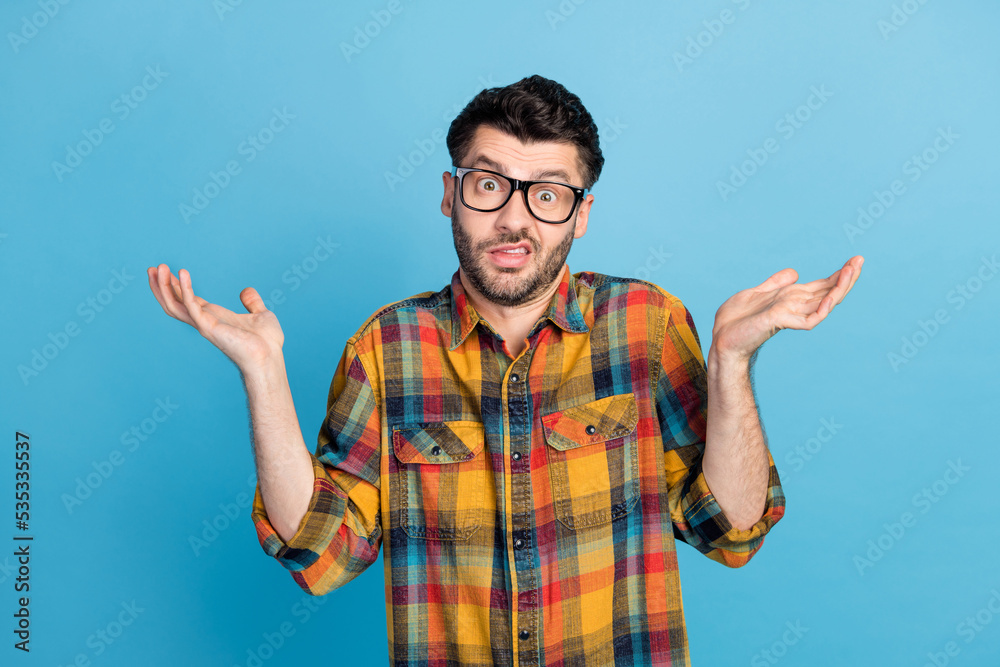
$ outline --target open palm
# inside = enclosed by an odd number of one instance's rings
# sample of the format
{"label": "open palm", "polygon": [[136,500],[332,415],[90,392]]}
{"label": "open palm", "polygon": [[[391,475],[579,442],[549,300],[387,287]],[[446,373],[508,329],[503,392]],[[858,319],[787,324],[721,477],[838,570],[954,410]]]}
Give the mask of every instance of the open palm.
{"label": "open palm", "polygon": [[760,285],[737,293],[726,301],[717,312],[713,329],[713,346],[726,355],[743,360],[749,359],[760,345],[780,330],[788,328],[810,330],[823,321],[836,305],[840,303],[853,286],[859,275],[864,258],[859,255],[848,260],[843,267],[829,277],[797,285],[798,274],[794,269],[786,268],[774,274]]}
{"label": "open palm", "polygon": [[283,344],[283,333],[275,315],[265,307],[263,301],[255,289],[247,287],[240,294],[240,300],[249,313],[239,314],[197,296],[193,292],[190,274],[185,268],[178,271],[179,278],[175,277],[166,264],[146,269],[151,290],[165,312],[172,317],[192,326],[205,338],[227,355],[242,371],[259,364],[280,351]]}

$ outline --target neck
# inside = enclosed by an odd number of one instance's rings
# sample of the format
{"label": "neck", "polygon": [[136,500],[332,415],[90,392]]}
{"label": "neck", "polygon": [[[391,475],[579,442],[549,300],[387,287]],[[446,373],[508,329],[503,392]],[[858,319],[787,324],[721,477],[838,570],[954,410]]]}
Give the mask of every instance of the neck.
{"label": "neck", "polygon": [[489,322],[497,331],[517,329],[526,325],[530,327],[546,311],[553,296],[556,292],[567,267],[565,263],[559,274],[543,293],[531,300],[514,306],[503,306],[490,301],[471,285],[462,269],[459,269],[460,279],[467,297],[479,314]]}

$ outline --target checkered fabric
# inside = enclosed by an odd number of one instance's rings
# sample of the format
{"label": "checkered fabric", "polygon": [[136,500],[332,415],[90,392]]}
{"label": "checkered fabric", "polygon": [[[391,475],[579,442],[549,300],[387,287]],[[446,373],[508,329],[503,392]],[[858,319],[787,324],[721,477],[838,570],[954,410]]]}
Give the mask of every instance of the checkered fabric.
{"label": "checkered fabric", "polygon": [[252,515],[263,550],[289,570],[295,582],[311,595],[322,595],[350,581],[374,562],[383,546],[390,663],[415,667],[498,665],[689,665],[689,657],[675,547],[678,539],[730,568],[747,564],[784,511],[784,497],[772,457],[765,513],[755,525],[743,531],[731,526],[705,481],[701,467],[706,432],[707,372],[693,318],[678,298],[648,282],[587,272],[572,274],[565,265],[556,295],[527,338],[528,347],[514,359],[502,338],[468,301],[457,271],[447,287],[388,304],[373,314],[348,341],[334,375],[313,461],[315,478],[311,503],[294,537],[284,542],[270,525],[258,485]]}

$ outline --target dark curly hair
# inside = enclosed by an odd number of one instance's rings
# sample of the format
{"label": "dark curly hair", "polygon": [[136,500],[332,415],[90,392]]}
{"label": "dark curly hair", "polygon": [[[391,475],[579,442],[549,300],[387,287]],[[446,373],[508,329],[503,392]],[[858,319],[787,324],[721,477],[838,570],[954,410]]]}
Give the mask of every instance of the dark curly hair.
{"label": "dark curly hair", "polygon": [[557,82],[534,74],[508,86],[485,89],[475,96],[452,122],[447,137],[447,145],[453,164],[459,166],[466,157],[472,140],[479,125],[485,125],[510,135],[525,143],[544,141],[571,143],[578,148],[585,188],[590,189],[600,176],[604,160],[599,144],[597,126],[579,98]]}

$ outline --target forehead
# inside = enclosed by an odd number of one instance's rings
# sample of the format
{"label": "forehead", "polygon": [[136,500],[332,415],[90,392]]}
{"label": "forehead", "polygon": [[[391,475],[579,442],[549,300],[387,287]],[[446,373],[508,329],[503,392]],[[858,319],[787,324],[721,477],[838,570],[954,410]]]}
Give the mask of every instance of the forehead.
{"label": "forehead", "polygon": [[483,125],[476,130],[464,163],[460,166],[491,169],[520,180],[556,180],[578,185],[582,182],[578,148],[570,143],[548,141],[531,143],[524,143],[512,136],[494,128]]}

